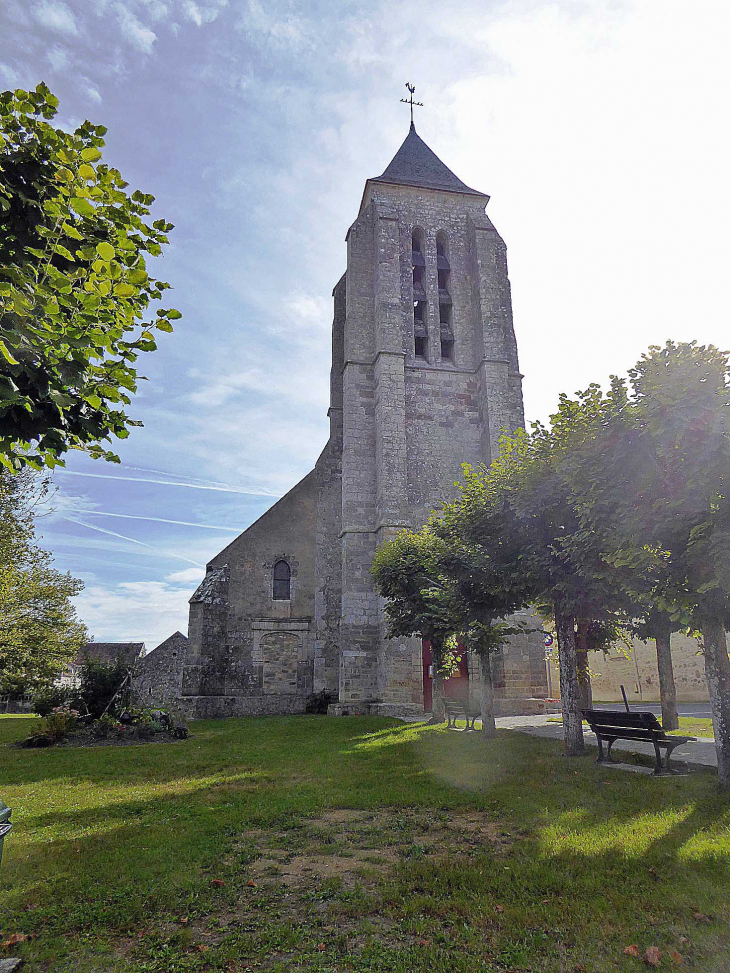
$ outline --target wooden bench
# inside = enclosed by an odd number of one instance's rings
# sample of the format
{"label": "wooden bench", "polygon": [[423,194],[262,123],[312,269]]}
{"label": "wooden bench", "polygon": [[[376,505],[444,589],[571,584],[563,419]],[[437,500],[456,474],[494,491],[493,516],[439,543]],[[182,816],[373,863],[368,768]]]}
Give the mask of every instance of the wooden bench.
{"label": "wooden bench", "polygon": [[456,728],[456,719],[465,719],[467,731],[474,729],[474,721],[481,716],[481,711],[470,707],[468,703],[463,700],[445,698],[444,703],[448,724],[448,728]]}
{"label": "wooden bench", "polygon": [[[583,715],[597,739],[599,748],[598,763],[613,762],[610,755],[613,744],[617,739],[636,740],[652,743],[654,747],[656,760],[654,774],[661,775],[675,773],[670,764],[673,749],[697,738],[684,736],[667,736],[655,714],[647,712],[632,712],[592,709],[583,711]],[[666,750],[666,762],[662,763],[661,750]],[[604,756],[603,741],[607,742],[607,749]]]}

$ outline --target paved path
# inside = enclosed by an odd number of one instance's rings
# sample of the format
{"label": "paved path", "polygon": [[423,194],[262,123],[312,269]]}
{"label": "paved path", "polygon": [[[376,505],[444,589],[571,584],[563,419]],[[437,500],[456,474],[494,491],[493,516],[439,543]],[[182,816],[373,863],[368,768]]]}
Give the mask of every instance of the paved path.
{"label": "paved path", "polygon": [[[563,736],[562,724],[549,721],[551,717],[547,715],[523,716],[500,717],[496,719],[496,724],[499,729],[515,730],[539,737],[562,740]],[[675,749],[672,762],[678,764],[685,763],[689,766],[717,767],[717,757],[714,738],[697,738],[697,742],[687,744]],[[614,744],[612,752],[622,751],[646,754],[654,759],[654,749],[651,744],[638,741],[619,741]],[[584,727],[585,742],[597,747],[595,735]]]}

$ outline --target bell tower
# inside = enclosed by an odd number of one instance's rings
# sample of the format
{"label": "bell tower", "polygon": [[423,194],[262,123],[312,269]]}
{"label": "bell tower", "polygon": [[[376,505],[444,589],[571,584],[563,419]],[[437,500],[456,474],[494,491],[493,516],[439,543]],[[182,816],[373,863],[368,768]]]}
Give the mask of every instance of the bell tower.
{"label": "bell tower", "polygon": [[[341,464],[340,520],[337,526],[340,564],[339,591],[334,576],[327,591],[318,589],[320,607],[315,685],[338,692],[338,710],[402,714],[423,712],[423,680],[420,639],[387,640],[384,616],[369,573],[375,548],[403,526],[419,528],[439,502],[454,495],[462,463],[489,463],[497,451],[500,434],[524,425],[523,406],[504,243],[484,211],[490,197],[465,185],[424,143],[412,122],[407,137],[381,176],[367,180],[359,212],[347,235],[347,272],[335,291],[330,446]],[[318,551],[318,564],[335,543],[334,527],[322,521],[317,537],[328,540]],[[330,620],[339,623],[323,626],[328,601]]]}

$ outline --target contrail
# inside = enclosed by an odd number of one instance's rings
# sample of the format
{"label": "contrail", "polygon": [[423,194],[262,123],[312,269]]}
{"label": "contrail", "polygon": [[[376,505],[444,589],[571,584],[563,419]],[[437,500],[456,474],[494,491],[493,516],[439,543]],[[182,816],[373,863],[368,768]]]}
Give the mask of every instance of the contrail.
{"label": "contrail", "polygon": [[209,529],[231,533],[241,533],[241,527],[227,527],[180,521],[162,518],[137,515],[131,515],[93,510],[83,510],[84,516],[100,516],[156,522]]}
{"label": "contrail", "polygon": [[54,472],[69,475],[73,475],[91,478],[96,478],[172,486],[186,487],[192,489],[231,493],[242,495],[268,497],[279,499],[281,494],[268,491],[257,491],[245,490],[227,486],[206,485],[174,481],[113,475],[88,473],[63,469],[58,469]]}
{"label": "contrail", "polygon": [[206,566],[182,555],[160,550],[154,546],[122,534],[104,529],[95,525],[92,525],[71,517],[64,517],[65,520],[98,532],[134,543],[154,551],[158,556],[162,555],[183,560],[197,567],[203,568]]}

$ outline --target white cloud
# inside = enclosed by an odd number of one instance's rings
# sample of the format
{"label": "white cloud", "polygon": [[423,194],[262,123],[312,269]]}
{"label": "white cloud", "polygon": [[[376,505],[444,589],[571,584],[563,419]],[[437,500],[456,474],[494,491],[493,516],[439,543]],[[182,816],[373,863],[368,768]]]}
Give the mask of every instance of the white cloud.
{"label": "white cloud", "polygon": [[73,13],[70,7],[59,0],[41,0],[33,6],[33,15],[37,22],[43,26],[62,34],[71,35],[76,35],[78,31]]}
{"label": "white cloud", "polygon": [[84,590],[75,600],[79,615],[89,629],[90,634],[98,641],[144,641],[148,652],[177,630],[187,633],[188,613],[188,600],[191,594],[190,587],[179,583],[148,581],[144,582],[124,582],[112,587],[93,585]]}
{"label": "white cloud", "polygon": [[0,62],[0,78],[3,84],[7,84],[12,88],[19,86],[19,74],[10,65]]}
{"label": "white cloud", "polygon": [[183,13],[186,18],[194,23],[199,27],[206,23],[211,23],[217,18],[221,11],[227,4],[227,0],[217,3],[209,4],[198,2],[194,0],[184,0],[182,7]]}
{"label": "white cloud", "polygon": [[85,92],[90,101],[94,102],[96,104],[100,104],[102,101],[102,97],[98,89],[93,85],[89,84],[84,87]]}
{"label": "white cloud", "polygon": [[205,573],[196,568],[190,568],[168,574],[165,580],[171,582],[198,584],[202,581]]}
{"label": "white cloud", "polygon": [[67,68],[69,61],[68,53],[65,49],[58,46],[54,46],[48,50],[46,57],[53,70],[61,72]]}
{"label": "white cloud", "polygon": [[146,54],[151,53],[155,42],[157,38],[155,33],[143,24],[131,10],[122,3],[115,3],[114,8],[122,33],[133,45]]}

